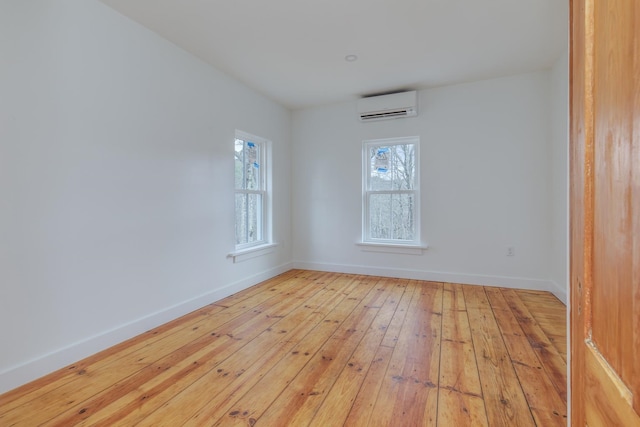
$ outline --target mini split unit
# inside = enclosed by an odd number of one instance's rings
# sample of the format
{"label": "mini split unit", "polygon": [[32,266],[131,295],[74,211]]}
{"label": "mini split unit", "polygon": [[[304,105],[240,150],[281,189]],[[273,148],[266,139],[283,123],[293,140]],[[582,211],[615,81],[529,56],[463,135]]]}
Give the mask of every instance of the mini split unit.
{"label": "mini split unit", "polygon": [[365,122],[415,116],[417,115],[417,91],[404,92],[378,96],[366,97],[359,100],[357,108],[360,121]]}

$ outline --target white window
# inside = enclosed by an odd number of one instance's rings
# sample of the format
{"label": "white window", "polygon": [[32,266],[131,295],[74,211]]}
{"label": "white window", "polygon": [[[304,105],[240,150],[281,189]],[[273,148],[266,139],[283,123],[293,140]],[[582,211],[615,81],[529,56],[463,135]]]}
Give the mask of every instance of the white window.
{"label": "white window", "polygon": [[419,179],[419,137],[364,141],[363,157],[363,242],[370,243],[401,245],[420,245],[419,208],[420,204]]}
{"label": "white window", "polygon": [[234,151],[235,161],[235,225],[236,251],[268,243],[270,238],[269,231],[267,177],[267,159],[268,141],[236,130]]}

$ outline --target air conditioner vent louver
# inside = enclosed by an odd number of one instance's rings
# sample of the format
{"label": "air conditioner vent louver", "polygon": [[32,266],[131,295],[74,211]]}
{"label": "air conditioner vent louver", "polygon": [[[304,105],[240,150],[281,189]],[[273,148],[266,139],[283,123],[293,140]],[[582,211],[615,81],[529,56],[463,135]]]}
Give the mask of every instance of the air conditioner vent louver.
{"label": "air conditioner vent louver", "polygon": [[360,121],[367,122],[388,119],[417,116],[417,95],[416,91],[412,91],[386,95],[363,98],[358,101],[358,113]]}
{"label": "air conditioner vent louver", "polygon": [[368,114],[361,114],[361,120],[371,120],[387,118],[399,117],[408,116],[409,114],[408,110],[404,109],[404,110],[393,111],[389,112],[378,113]]}

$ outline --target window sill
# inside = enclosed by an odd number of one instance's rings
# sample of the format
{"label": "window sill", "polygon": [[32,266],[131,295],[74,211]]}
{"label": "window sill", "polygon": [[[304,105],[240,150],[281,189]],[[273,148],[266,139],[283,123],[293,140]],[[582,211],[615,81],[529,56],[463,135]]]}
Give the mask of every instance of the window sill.
{"label": "window sill", "polygon": [[399,244],[381,243],[363,242],[359,242],[355,244],[359,246],[362,251],[374,252],[393,253],[399,254],[422,255],[424,250],[428,249],[428,244],[422,245],[405,245]]}
{"label": "window sill", "polygon": [[226,258],[232,258],[233,262],[236,263],[268,254],[269,253],[273,252],[278,243],[268,243],[262,245],[251,247],[233,252],[228,254]]}

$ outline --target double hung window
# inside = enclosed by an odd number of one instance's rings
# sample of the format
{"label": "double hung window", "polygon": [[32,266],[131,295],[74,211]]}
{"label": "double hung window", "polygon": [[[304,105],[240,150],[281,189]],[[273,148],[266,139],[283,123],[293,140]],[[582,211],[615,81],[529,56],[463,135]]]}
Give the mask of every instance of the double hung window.
{"label": "double hung window", "polygon": [[237,131],[234,145],[235,167],[235,227],[236,251],[268,243],[269,234],[268,229],[268,202],[266,164],[267,141],[260,138]]}
{"label": "double hung window", "polygon": [[363,242],[368,243],[415,245],[420,245],[419,214],[419,137],[364,141],[363,148]]}

